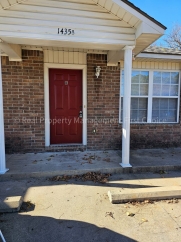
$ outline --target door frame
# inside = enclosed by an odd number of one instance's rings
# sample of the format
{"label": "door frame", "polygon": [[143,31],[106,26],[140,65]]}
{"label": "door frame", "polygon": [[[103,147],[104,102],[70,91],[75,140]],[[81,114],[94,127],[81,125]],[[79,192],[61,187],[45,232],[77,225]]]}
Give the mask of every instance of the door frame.
{"label": "door frame", "polygon": [[[49,97],[49,69],[53,68],[56,69],[69,69],[82,70],[82,83],[83,89],[82,93],[83,107],[83,122],[82,129],[83,127],[82,134],[82,143],[83,145],[87,145],[87,65],[67,64],[66,64],[45,63],[44,64],[44,105],[45,121],[44,119],[45,125],[45,147],[51,146],[50,145],[50,126],[49,122],[50,118]],[[60,146],[62,145],[64,144],[60,144]]]}

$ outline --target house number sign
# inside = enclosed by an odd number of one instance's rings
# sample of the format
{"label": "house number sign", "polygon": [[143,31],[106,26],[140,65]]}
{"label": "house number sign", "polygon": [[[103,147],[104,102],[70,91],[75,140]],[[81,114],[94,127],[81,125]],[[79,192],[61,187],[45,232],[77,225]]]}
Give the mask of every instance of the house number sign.
{"label": "house number sign", "polygon": [[58,34],[63,35],[74,35],[75,33],[76,32],[72,29],[62,28],[58,28]]}

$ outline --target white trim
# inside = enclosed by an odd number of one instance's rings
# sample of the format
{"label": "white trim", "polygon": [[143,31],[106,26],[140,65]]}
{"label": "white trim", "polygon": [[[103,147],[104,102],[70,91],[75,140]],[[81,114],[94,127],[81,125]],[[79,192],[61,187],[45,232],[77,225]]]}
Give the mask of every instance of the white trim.
{"label": "white trim", "polygon": [[22,61],[22,55],[21,46],[16,44],[10,44],[3,42],[0,43],[0,48],[3,52],[9,56],[9,60],[12,61]]}
{"label": "white trim", "polygon": [[148,121],[148,120],[152,120],[152,107],[153,91],[153,87],[152,89],[153,85],[153,73],[152,71],[150,72],[149,70],[149,76],[148,91],[148,100],[147,115],[147,123]]}
{"label": "white trim", "polygon": [[177,109],[177,123],[179,123],[179,120],[180,116],[179,118],[180,114],[179,116],[180,112],[180,87],[181,83],[180,85],[181,79],[181,71],[179,71],[179,86],[178,97],[178,101],[177,106],[178,104]]}
{"label": "white trim", "polygon": [[122,105],[121,98],[122,98],[121,93],[122,89],[121,91],[122,83],[122,71],[123,69],[121,67],[121,62],[120,64],[120,86],[119,99],[119,123],[123,123],[121,121],[122,116],[121,118],[121,103]]}
{"label": "white trim", "polygon": [[181,60],[181,55],[168,54],[164,54],[148,53],[141,53],[139,54],[135,57],[140,58],[146,58],[161,59],[165,59],[169,60],[167,59],[176,60]]}
{"label": "white trim", "polygon": [[[89,49],[81,49],[71,48],[55,47],[47,46],[43,47],[37,46],[26,45],[22,45],[21,48],[25,50],[35,50],[44,51],[49,50],[56,51],[73,52],[89,53],[100,54],[107,54],[108,52],[107,50],[103,50]],[[4,54],[2,54],[6,56],[8,55]]]}
{"label": "white trim", "polygon": [[[148,103],[147,118],[147,122],[131,122],[131,126],[133,124],[152,124],[156,125],[163,124],[178,124],[179,122],[180,104],[180,95],[181,77],[181,71],[177,70],[173,70],[155,69],[143,68],[145,69],[133,68],[132,71],[148,71],[149,73],[149,86],[148,95],[146,96],[131,96],[131,98],[138,97],[136,98],[143,97],[148,98]],[[152,117],[152,100],[150,105],[150,99],[154,99],[152,98],[174,98],[178,100],[177,111],[177,121],[175,122],[158,122],[160,123],[152,122],[148,122],[149,118]],[[153,96],[152,93],[152,88],[149,87],[153,87],[153,72],[178,72],[179,74],[178,92],[178,96]],[[122,123],[121,120],[122,119],[121,114],[121,101],[120,101],[119,106],[119,121],[120,125]],[[120,77],[122,77],[122,72],[124,69],[125,68],[121,68],[120,71]],[[122,95],[121,97],[121,85],[120,88],[120,100],[121,100]]]}
{"label": "white trim", "polygon": [[0,174],[2,174],[7,173],[5,172],[9,170],[7,168],[6,170],[6,166],[5,151],[5,143],[4,126],[4,120],[3,103],[3,95],[2,78],[2,70],[1,59],[1,55],[0,57],[0,135],[1,133],[0,142]]}
{"label": "white trim", "polygon": [[[127,22],[128,21],[124,20],[124,16],[120,18],[118,14],[118,13],[121,7],[122,9],[122,13],[124,8],[125,12],[129,13],[135,17],[139,20],[144,22],[150,26],[154,29],[158,31],[163,34],[165,29],[158,24],[154,22],[147,17],[142,14],[144,13],[137,12],[139,11],[130,6],[126,3],[122,1],[118,0],[108,0],[105,5],[105,1],[92,0],[98,5],[105,9],[112,14],[122,20]],[[114,13],[112,10],[113,9],[112,6],[114,5],[114,9],[116,8],[116,15],[114,10]]]}
{"label": "white trim", "polygon": [[131,98],[131,84],[132,64],[132,51],[134,47],[135,46],[126,46],[124,49],[124,72],[125,80],[124,84],[123,103],[123,113],[122,132],[122,163],[119,164],[123,167],[128,167],[132,166],[130,164],[130,118]]}
{"label": "white trim", "polygon": [[[154,22],[147,17],[142,14],[144,13],[139,13],[138,10],[135,9],[130,6],[126,3],[122,1],[118,0],[112,0],[112,2],[117,4],[118,6],[122,8],[127,12],[128,12],[140,20],[144,22],[150,26],[157,31],[158,31],[162,34],[164,34],[164,30],[166,30],[158,24]],[[124,16],[123,19],[124,21]]]}
{"label": "white trim", "polygon": [[73,69],[82,70],[82,74],[83,80],[82,78],[83,84],[83,137],[82,136],[83,143],[81,144],[86,145],[87,145],[87,122],[84,122],[86,119],[87,121],[87,67],[86,65],[66,64],[60,64],[48,63],[44,63],[44,100],[45,120],[45,147],[50,146],[50,127],[49,122],[50,116],[49,111],[50,113],[49,106],[49,70],[50,68],[65,69]]}

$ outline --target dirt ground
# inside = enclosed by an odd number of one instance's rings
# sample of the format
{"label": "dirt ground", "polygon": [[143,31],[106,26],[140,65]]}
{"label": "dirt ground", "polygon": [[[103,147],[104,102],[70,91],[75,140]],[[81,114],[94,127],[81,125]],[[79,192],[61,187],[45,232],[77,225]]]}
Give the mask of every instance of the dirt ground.
{"label": "dirt ground", "polygon": [[181,172],[170,172],[167,174],[158,173],[126,174],[119,174],[111,176],[106,180],[99,182],[89,181],[78,178],[70,179],[65,177],[59,179],[55,178],[50,180],[42,178],[38,179],[14,180],[0,182],[0,191],[4,191],[12,195],[24,195],[24,202],[20,212],[16,213],[8,213],[0,214],[0,228],[7,242],[66,242],[125,242],[137,241],[142,242],[160,241],[179,242],[181,237],[181,200],[154,201],[156,202],[145,201],[140,203],[111,204],[107,195],[108,190],[115,189],[119,190],[124,189],[159,186],[171,184],[176,185],[181,184]]}

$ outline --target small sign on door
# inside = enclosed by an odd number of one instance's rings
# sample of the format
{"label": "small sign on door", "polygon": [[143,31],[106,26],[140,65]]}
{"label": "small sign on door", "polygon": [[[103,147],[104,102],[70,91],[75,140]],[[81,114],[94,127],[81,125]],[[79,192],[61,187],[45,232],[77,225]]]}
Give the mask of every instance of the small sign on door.
{"label": "small sign on door", "polygon": [[65,81],[65,85],[68,85],[68,81]]}

